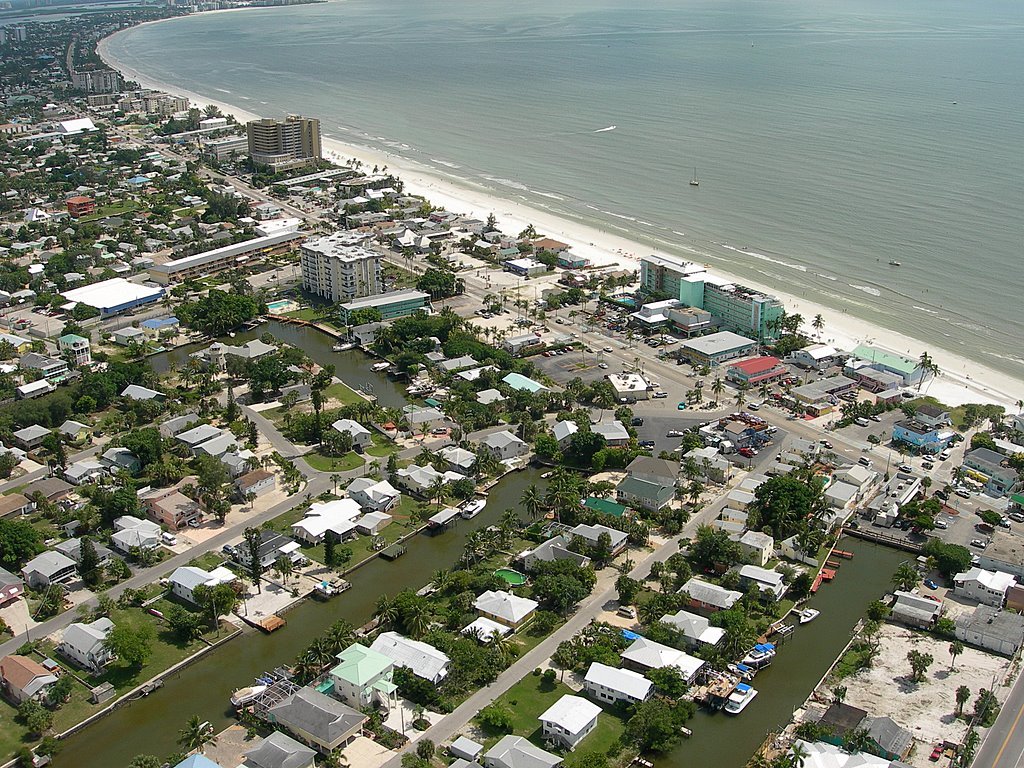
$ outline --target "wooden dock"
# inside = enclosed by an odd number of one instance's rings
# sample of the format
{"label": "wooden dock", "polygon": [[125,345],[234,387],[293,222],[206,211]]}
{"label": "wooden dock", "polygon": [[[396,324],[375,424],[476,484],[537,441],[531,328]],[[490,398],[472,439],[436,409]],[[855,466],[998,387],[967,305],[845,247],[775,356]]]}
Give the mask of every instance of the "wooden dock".
{"label": "wooden dock", "polygon": [[831,553],[834,555],[844,559],[852,560],[854,556],[854,553],[846,551],[836,549]]}
{"label": "wooden dock", "polygon": [[380,555],[383,558],[390,561],[394,560],[403,555],[407,552],[407,547],[403,544],[395,543],[381,550]]}
{"label": "wooden dock", "polygon": [[282,618],[274,613],[269,616],[259,619],[248,617],[241,617],[246,623],[268,634],[284,626],[287,622]]}

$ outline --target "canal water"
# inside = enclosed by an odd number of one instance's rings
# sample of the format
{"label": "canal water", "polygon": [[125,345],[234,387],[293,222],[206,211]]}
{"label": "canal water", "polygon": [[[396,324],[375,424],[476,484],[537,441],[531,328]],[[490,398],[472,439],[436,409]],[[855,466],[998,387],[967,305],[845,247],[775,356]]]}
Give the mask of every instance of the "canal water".
{"label": "canal water", "polygon": [[[471,531],[497,522],[505,509],[519,509],[522,492],[530,484],[546,485],[535,469],[510,474],[491,489],[486,509],[473,521],[461,521],[456,528],[437,536],[422,535],[411,541],[406,555],[391,563],[378,558],[349,576],[353,587],[329,603],[305,602],[286,614],[287,626],[271,635],[249,634],[230,642],[165,681],[164,687],[149,697],[134,702],[69,738],[54,763],[59,768],[107,768],[125,765],[137,754],[166,755],[176,750],[176,734],[191,714],[210,721],[218,731],[232,722],[228,697],[233,690],[251,682],[259,673],[290,662],[334,621],[342,617],[358,627],[370,619],[378,596],[424,585],[436,570],[454,566]],[[761,693],[738,717],[700,712],[689,725],[695,735],[656,763],[661,768],[686,764],[722,768],[742,768],[767,733],[786,724],[849,638],[851,630],[869,602],[883,594],[897,565],[907,557],[904,553],[856,540],[844,540],[843,547],[855,553],[853,561],[844,561],[835,583],[824,587],[811,603],[822,612],[815,621],[795,630],[771,668],[759,673],[753,684]],[[401,388],[385,376],[370,371],[368,359],[359,351],[331,352],[333,341],[313,329],[271,321],[255,330],[235,336],[234,344],[268,333],[303,350],[320,364],[335,363],[338,375],[350,385],[372,391],[384,406],[399,407],[406,402]],[[155,370],[165,372],[170,364],[181,366],[195,347],[185,347],[149,358]]]}

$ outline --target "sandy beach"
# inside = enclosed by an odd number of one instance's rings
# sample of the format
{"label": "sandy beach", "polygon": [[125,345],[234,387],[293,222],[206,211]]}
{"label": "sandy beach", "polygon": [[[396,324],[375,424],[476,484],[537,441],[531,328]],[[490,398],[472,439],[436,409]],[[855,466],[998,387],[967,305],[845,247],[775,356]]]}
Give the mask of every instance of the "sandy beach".
{"label": "sandy beach", "polygon": [[[493,212],[502,230],[516,234],[532,224],[538,232],[570,244],[575,253],[589,258],[594,265],[639,269],[639,255],[653,252],[647,247],[600,229],[580,224],[480,190],[458,185],[427,168],[399,156],[325,138],[323,142],[327,158],[340,163],[357,158],[365,167],[384,166],[402,178],[407,192],[424,196],[433,204],[454,212],[483,219]],[[950,405],[969,403],[996,403],[1015,413],[1017,400],[1024,398],[1024,382],[943,349],[933,347],[895,331],[871,324],[815,302],[806,296],[793,296],[744,279],[743,284],[776,296],[783,301],[787,312],[802,314],[807,332],[814,339],[818,335],[809,327],[813,318],[820,313],[825,324],[820,341],[849,349],[859,344],[867,344],[916,359],[926,350],[941,370],[941,376],[924,384],[922,392]],[[98,42],[97,51],[107,64],[144,87],[167,91],[186,96],[197,106],[213,105],[242,122],[273,115],[259,115],[207,95],[199,94],[154,79],[120,62],[109,52],[109,38]],[[715,273],[729,280],[733,277],[715,268]]]}

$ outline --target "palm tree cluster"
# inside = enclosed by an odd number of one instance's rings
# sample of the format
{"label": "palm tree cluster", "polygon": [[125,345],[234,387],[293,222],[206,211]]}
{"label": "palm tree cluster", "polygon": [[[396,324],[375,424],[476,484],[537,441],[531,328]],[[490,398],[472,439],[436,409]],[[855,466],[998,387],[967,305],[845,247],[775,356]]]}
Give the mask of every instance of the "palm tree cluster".
{"label": "palm tree cluster", "polygon": [[299,655],[294,668],[294,672],[297,679],[304,684],[316,679],[327,668],[335,662],[337,654],[353,643],[356,637],[354,629],[350,623],[344,620],[338,620],[332,624],[324,635],[316,639]]}

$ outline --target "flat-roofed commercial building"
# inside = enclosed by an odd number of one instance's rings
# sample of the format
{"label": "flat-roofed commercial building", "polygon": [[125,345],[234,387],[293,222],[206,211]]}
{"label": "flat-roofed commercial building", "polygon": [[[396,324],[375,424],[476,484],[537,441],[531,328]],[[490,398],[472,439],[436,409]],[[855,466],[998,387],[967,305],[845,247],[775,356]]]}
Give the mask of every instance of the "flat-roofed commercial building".
{"label": "flat-roofed commercial building", "polygon": [[150,267],[149,274],[155,282],[165,285],[216,273],[243,264],[251,259],[275,255],[291,251],[306,236],[302,233],[292,231],[279,233],[234,244],[191,256],[178,259]]}
{"label": "flat-roofed commercial building", "polygon": [[727,361],[753,354],[757,347],[756,341],[729,331],[719,332],[681,342],[679,353],[682,358],[701,365],[715,366]]}
{"label": "flat-roofed commercial building", "polygon": [[375,309],[380,312],[381,320],[388,320],[409,315],[420,309],[429,308],[430,304],[430,297],[427,293],[412,289],[404,289],[361,298],[339,306],[341,320],[348,325],[350,315],[360,309]]}
{"label": "flat-roofed commercial building", "polygon": [[69,303],[81,303],[96,309],[105,317],[127,311],[139,306],[159,300],[165,294],[162,288],[144,285],[121,278],[114,278],[67,291],[61,294]]}
{"label": "flat-roofed commercial building", "polygon": [[333,302],[349,302],[365,296],[374,296],[380,293],[382,283],[381,274],[381,257],[379,253],[355,244],[349,232],[340,232],[307,241],[301,246],[301,264],[304,288],[310,292],[328,299]]}

